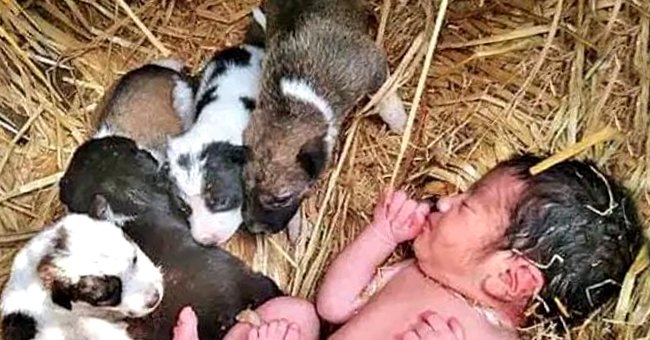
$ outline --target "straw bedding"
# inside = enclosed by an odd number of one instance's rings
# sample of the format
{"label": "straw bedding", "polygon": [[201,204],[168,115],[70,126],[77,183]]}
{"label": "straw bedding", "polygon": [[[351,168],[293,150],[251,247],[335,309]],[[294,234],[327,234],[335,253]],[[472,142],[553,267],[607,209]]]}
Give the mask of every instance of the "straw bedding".
{"label": "straw bedding", "polygon": [[[303,208],[303,236],[295,246],[290,246],[284,234],[266,238],[240,235],[227,246],[257,269],[274,277],[288,292],[310,298],[332,254],[336,254],[368,222],[378,191],[388,185],[405,186],[419,198],[463,190],[498,161],[514,152],[527,151],[594,159],[633,190],[646,227],[650,211],[648,183],[650,176],[650,3],[645,0],[461,0],[449,1],[403,0],[374,0],[377,41],[387,49],[394,75],[387,86],[398,86],[411,112],[412,123],[405,136],[391,134],[363,101],[347,121],[334,164]],[[75,148],[90,132],[93,108],[108,85],[127,70],[156,57],[171,55],[182,57],[195,69],[215,50],[241,42],[249,11],[257,0],[162,1],[56,0],[26,1],[6,0],[0,4],[0,275],[4,283],[15,251],[47,222],[64,212],[57,199],[56,183]],[[627,339],[650,338],[647,324],[650,317],[650,279],[647,256],[641,254],[623,284],[621,296],[572,333],[574,339]],[[555,337],[545,325],[526,330],[530,337],[544,339]]]}

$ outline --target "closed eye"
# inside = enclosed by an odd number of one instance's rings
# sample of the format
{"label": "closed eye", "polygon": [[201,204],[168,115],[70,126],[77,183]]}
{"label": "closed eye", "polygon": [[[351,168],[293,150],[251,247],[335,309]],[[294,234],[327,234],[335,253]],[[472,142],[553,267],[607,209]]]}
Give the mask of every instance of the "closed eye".
{"label": "closed eye", "polygon": [[467,209],[474,214],[476,214],[476,211],[469,205],[467,203],[464,199],[461,204],[462,207]]}
{"label": "closed eye", "polygon": [[293,198],[293,194],[292,193],[288,193],[280,196],[273,196],[272,203],[272,205],[279,207],[287,206],[291,203]]}

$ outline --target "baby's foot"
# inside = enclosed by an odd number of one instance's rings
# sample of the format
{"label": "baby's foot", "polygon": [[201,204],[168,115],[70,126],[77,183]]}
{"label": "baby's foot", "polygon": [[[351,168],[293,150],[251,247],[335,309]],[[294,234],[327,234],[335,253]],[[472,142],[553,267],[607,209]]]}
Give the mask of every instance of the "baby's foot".
{"label": "baby's foot", "polygon": [[198,333],[198,320],[196,315],[190,306],[183,308],[180,314],[176,325],[173,330],[174,335],[173,340],[199,340]]}
{"label": "baby's foot", "polygon": [[463,340],[465,339],[462,327],[455,318],[451,318],[448,320],[443,319],[440,315],[432,312],[429,312],[423,315],[423,320],[419,322],[416,325],[413,330],[409,331],[404,335],[403,340]]}
{"label": "baby's foot", "polygon": [[296,324],[290,323],[287,320],[283,319],[281,320],[275,320],[264,324],[259,327],[252,329],[249,333],[248,340],[300,340],[300,329]]}

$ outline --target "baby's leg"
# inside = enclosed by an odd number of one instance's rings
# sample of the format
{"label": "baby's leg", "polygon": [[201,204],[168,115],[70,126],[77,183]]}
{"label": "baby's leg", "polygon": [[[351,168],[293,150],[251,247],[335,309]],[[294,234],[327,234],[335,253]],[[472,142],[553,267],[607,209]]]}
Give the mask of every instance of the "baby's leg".
{"label": "baby's leg", "polygon": [[311,303],[297,298],[287,297],[280,297],[268,301],[257,309],[256,312],[262,320],[264,324],[259,327],[254,327],[247,323],[239,323],[232,327],[224,339],[227,340],[247,340],[251,339],[258,340],[284,339],[289,340],[318,340],[320,324],[314,307]]}

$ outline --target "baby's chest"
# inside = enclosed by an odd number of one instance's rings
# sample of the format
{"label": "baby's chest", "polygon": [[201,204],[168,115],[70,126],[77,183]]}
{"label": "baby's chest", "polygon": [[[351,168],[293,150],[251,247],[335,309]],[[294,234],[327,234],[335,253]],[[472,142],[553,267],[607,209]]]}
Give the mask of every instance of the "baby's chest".
{"label": "baby's chest", "polygon": [[435,308],[436,302],[421,286],[408,281],[399,282],[401,278],[397,277],[373,297],[355,316],[339,329],[332,339],[398,339],[415,324],[422,313]]}
{"label": "baby's chest", "polygon": [[368,339],[387,340],[402,339],[403,335],[417,324],[425,312],[434,312],[445,318],[454,317],[462,324],[467,340],[478,339],[484,340],[491,339],[507,339],[503,331],[489,323],[480,313],[467,303],[440,287],[433,286],[414,277],[409,277],[408,272],[397,277],[371,299],[355,316],[339,329],[332,339]]}

